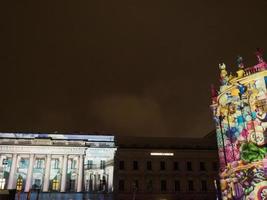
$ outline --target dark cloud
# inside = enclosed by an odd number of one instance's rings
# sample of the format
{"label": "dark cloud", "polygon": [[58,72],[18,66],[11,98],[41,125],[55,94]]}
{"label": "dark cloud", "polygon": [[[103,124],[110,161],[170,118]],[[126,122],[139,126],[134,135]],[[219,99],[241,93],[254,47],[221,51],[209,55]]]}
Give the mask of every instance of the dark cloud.
{"label": "dark cloud", "polygon": [[147,0],[143,1],[122,0],[116,1],[101,1],[8,1],[1,12],[2,30],[0,89],[1,93],[0,105],[0,129],[4,131],[25,131],[29,130],[48,131],[92,131],[103,130],[114,131],[121,135],[174,136],[202,136],[214,128],[209,108],[210,100],[209,92],[211,83],[218,83],[218,63],[224,61],[230,69],[235,69],[235,56],[241,54],[248,66],[257,62],[252,53],[257,46],[267,50],[267,29],[265,25],[267,4],[266,0],[248,1],[192,1],[188,0],[176,1]]}
{"label": "dark cloud", "polygon": [[100,120],[102,121],[104,127],[108,127],[112,130],[116,130],[120,133],[126,133],[132,135],[137,135],[141,136],[142,134],[146,133],[150,135],[157,135],[161,134],[163,135],[168,134],[168,130],[163,126],[165,125],[160,106],[152,99],[150,99],[138,96],[134,96],[124,95],[125,96],[117,95],[111,96],[106,96],[100,99],[96,99],[96,100],[92,102],[91,112]]}

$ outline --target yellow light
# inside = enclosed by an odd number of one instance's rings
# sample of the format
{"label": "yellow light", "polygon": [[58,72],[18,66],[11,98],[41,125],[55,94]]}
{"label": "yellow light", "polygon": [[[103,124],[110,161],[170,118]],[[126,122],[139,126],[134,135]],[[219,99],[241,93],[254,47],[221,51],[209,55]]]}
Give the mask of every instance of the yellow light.
{"label": "yellow light", "polygon": [[151,152],[150,155],[153,156],[174,156],[174,153],[170,153],[158,152]]}

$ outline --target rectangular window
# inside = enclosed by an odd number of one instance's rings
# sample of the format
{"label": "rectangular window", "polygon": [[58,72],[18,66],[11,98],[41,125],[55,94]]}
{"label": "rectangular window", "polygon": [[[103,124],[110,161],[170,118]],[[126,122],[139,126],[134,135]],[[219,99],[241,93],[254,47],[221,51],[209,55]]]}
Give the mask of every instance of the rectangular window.
{"label": "rectangular window", "polygon": [[138,161],[133,161],[133,170],[138,170]]}
{"label": "rectangular window", "polygon": [[147,161],[147,170],[152,170],[152,162],[151,161]]}
{"label": "rectangular window", "polygon": [[165,162],[166,161],[160,161],[160,170],[165,170],[166,169]]}
{"label": "rectangular window", "polygon": [[76,160],[72,159],[71,162],[71,169],[75,169],[76,167]]}
{"label": "rectangular window", "polygon": [[175,180],[174,184],[175,188],[174,187],[175,191],[176,192],[180,191],[180,181],[179,180]]}
{"label": "rectangular window", "polygon": [[105,169],[106,162],[104,161],[106,160],[101,160],[100,163],[100,169]]}
{"label": "rectangular window", "polygon": [[54,162],[54,167],[53,165],[54,169],[58,169],[59,167],[59,159],[55,159]]}
{"label": "rectangular window", "polygon": [[21,158],[20,162],[19,163],[19,168],[22,169],[27,169],[29,164],[29,160],[27,159]]}
{"label": "rectangular window", "polygon": [[188,161],[187,164],[187,171],[192,171],[192,162]]}
{"label": "rectangular window", "polygon": [[202,180],[201,183],[201,190],[203,191],[207,191],[207,181],[206,180]]}
{"label": "rectangular window", "polygon": [[133,190],[136,191],[138,191],[139,187],[139,183],[138,180],[134,180]]}
{"label": "rectangular window", "polygon": [[125,185],[125,184],[124,180],[119,180],[119,191],[124,191],[125,187],[124,189]]}
{"label": "rectangular window", "polygon": [[119,161],[119,168],[120,170],[124,170],[125,168],[125,166],[124,161]]}
{"label": "rectangular window", "polygon": [[190,191],[194,191],[194,182],[191,180],[189,180],[188,183],[188,190]]}
{"label": "rectangular window", "polygon": [[179,170],[179,164],[176,160],[173,164],[173,168],[176,172],[177,171]]}
{"label": "rectangular window", "polygon": [[161,180],[161,192],[166,192],[167,190],[167,184],[166,180]]}
{"label": "rectangular window", "polygon": [[42,159],[36,159],[35,163],[35,167],[36,169],[40,169],[44,168],[44,160]]}
{"label": "rectangular window", "polygon": [[206,171],[206,167],[204,162],[200,162],[199,165],[200,172],[201,171]]}
{"label": "rectangular window", "polygon": [[146,181],[148,182],[147,183],[146,188],[148,192],[152,192],[153,190],[153,183],[151,179],[150,179]]}
{"label": "rectangular window", "polygon": [[93,160],[88,160],[87,163],[87,169],[93,169]]}
{"label": "rectangular window", "polygon": [[37,189],[40,188],[41,184],[41,179],[34,179],[34,183],[33,187],[32,185],[33,189]]}

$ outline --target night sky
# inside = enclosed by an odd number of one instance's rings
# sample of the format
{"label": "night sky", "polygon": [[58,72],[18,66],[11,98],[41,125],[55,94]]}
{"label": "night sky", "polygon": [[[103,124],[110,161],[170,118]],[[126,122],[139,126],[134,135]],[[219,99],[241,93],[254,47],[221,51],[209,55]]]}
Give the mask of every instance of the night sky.
{"label": "night sky", "polygon": [[201,137],[214,129],[210,108],[210,84],[214,83],[218,86],[219,74],[218,63],[223,62],[235,73],[236,67],[236,56],[243,55],[246,67],[256,63],[254,52],[257,47],[265,48],[265,56],[267,60],[267,0],[247,1],[249,0],[222,1],[206,0],[202,1],[182,0],[129,0],[105,1],[101,0],[43,1],[6,1],[1,12],[1,57],[0,89],[1,93],[0,104],[0,131],[73,132],[107,132],[125,136],[142,136]]}

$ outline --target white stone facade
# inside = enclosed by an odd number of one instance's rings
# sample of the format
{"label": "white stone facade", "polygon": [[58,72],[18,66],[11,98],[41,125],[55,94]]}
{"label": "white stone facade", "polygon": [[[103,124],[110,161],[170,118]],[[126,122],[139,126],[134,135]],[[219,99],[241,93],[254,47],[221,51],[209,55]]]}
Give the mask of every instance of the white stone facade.
{"label": "white stone facade", "polygon": [[0,133],[0,185],[1,189],[13,189],[18,188],[19,182],[22,182],[22,191],[28,192],[31,189],[38,188],[45,192],[53,191],[64,192],[70,191],[77,192],[87,191],[94,192],[112,192],[113,190],[114,157],[116,150],[113,136],[105,135],[68,135],[54,134],[48,135],[46,134]]}

